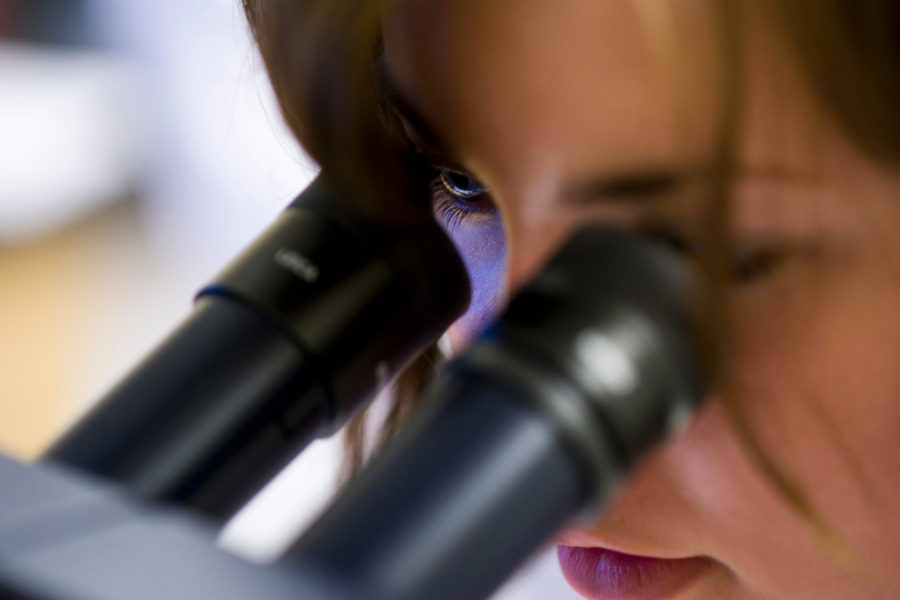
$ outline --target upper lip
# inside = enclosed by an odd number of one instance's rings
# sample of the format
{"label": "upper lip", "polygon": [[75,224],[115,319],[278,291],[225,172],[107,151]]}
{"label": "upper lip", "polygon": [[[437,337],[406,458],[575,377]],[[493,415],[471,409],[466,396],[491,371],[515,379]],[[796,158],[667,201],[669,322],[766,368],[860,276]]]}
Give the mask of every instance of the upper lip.
{"label": "upper lip", "polygon": [[601,538],[593,533],[588,533],[578,529],[567,529],[556,536],[555,542],[560,545],[572,547],[604,549],[636,557],[663,560],[677,560],[700,557],[700,555],[692,553],[676,553],[654,548],[643,547],[639,544],[621,544],[612,539]]}

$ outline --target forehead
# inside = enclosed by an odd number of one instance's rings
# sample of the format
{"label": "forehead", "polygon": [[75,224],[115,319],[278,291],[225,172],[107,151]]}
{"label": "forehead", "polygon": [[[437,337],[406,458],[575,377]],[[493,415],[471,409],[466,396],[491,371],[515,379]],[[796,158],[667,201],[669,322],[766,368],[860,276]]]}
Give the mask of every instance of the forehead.
{"label": "forehead", "polygon": [[[469,166],[490,163],[495,170],[522,170],[530,160],[546,162],[547,157],[561,157],[570,169],[595,168],[598,161],[614,170],[652,161],[666,162],[685,150],[678,127],[684,125],[682,110],[687,105],[695,116],[714,111],[713,93],[691,93],[689,97],[678,97],[683,90],[712,85],[706,77],[711,35],[708,22],[697,9],[686,18],[671,19],[654,8],[673,5],[663,0],[636,2],[621,0],[518,0],[513,3],[500,0],[400,0],[387,15],[384,32],[387,66],[400,90],[438,132],[454,145]],[[676,82],[668,75],[676,48],[690,56],[691,70],[684,69]],[[703,138],[703,132],[695,130],[692,140]]]}

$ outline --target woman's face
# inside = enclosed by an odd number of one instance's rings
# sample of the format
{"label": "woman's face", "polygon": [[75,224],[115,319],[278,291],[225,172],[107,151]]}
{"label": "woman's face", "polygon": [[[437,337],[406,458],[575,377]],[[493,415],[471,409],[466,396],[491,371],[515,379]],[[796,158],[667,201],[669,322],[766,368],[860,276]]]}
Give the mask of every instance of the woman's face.
{"label": "woman's face", "polygon": [[[736,253],[729,289],[733,304],[736,389],[750,425],[783,473],[807,493],[813,505],[851,552],[843,553],[794,512],[752,461],[718,403],[708,401],[688,430],[644,462],[608,509],[590,525],[571,528],[560,535],[562,566],[569,582],[587,598],[668,598],[814,600],[900,597],[900,581],[892,576],[900,551],[900,239],[900,183],[895,174],[879,168],[836,132],[809,98],[788,55],[765,16],[744,7],[747,38],[739,170],[730,211]],[[702,174],[713,162],[718,114],[719,49],[712,17],[697,2],[541,0],[410,0],[397,4],[385,21],[386,58],[394,85],[445,147],[436,164],[474,176],[446,174],[450,190],[436,193],[436,209],[471,269],[475,289],[472,308],[451,330],[455,349],[462,347],[580,224],[599,221],[627,228],[650,227],[689,242],[698,236],[707,185]]]}

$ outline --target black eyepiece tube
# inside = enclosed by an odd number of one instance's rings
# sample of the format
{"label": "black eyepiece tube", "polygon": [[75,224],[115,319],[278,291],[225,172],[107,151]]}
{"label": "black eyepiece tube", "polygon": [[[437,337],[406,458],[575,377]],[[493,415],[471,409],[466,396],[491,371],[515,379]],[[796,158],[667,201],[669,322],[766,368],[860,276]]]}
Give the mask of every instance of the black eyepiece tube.
{"label": "black eyepiece tube", "polygon": [[500,320],[474,345],[446,368],[414,421],[348,488],[282,559],[303,569],[313,569],[391,600],[485,598],[560,527],[577,515],[599,509],[638,459],[685,423],[702,396],[702,377],[694,349],[686,267],[668,251],[623,233],[592,227],[577,234],[525,290],[516,297]]}
{"label": "black eyepiece tube", "polygon": [[450,241],[433,221],[406,226],[390,226],[350,214],[350,203],[340,201],[319,177],[235,262],[199,294],[194,310],[184,323],[42,457],[119,481],[143,498],[181,503],[219,521],[229,517],[314,438],[330,435],[351,417],[386,382],[437,337],[467,307],[469,292],[467,273]]}

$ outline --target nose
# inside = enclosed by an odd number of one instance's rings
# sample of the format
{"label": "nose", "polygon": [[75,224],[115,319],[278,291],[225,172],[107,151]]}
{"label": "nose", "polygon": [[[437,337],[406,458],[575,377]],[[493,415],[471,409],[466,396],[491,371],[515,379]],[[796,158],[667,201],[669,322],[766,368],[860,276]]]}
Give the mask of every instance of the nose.
{"label": "nose", "polygon": [[529,210],[509,210],[506,216],[507,258],[503,289],[506,299],[514,296],[527,282],[531,280],[574,232],[576,227],[573,217],[560,210],[552,210],[549,205],[543,205]]}

